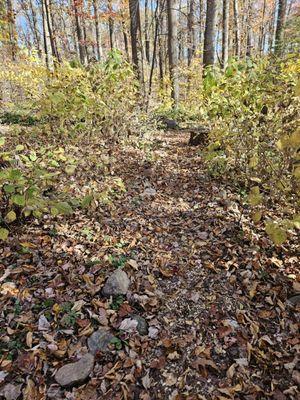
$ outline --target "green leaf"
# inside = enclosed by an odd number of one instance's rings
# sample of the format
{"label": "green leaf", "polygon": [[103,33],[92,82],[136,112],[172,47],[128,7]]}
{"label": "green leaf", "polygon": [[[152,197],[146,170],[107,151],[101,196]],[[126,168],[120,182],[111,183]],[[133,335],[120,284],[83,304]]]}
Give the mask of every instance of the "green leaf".
{"label": "green leaf", "polygon": [[13,211],[11,211],[7,213],[5,217],[6,222],[10,223],[16,220],[17,217],[15,212]]}
{"label": "green leaf", "polygon": [[24,145],[17,145],[15,149],[17,150],[15,151],[20,151],[24,150],[25,146],[24,148]]}
{"label": "green leaf", "polygon": [[91,195],[87,195],[82,199],[81,203],[81,207],[84,208],[90,205],[93,199],[93,196]]}
{"label": "green leaf", "polygon": [[65,202],[60,202],[52,205],[51,210],[51,214],[55,216],[58,215],[62,214],[63,215],[68,215],[72,213],[73,211],[73,210],[69,203]]}
{"label": "green leaf", "polygon": [[8,230],[4,228],[0,228],[0,240],[4,240],[3,241],[7,240],[9,232]]}
{"label": "green leaf", "polygon": [[255,206],[261,204],[263,197],[260,193],[260,190],[258,186],[254,186],[256,187],[252,187],[248,196],[248,201],[250,205]]}
{"label": "green leaf", "polygon": [[267,222],[265,225],[266,232],[274,243],[274,244],[279,246],[283,244],[287,239],[287,235],[286,230],[279,226],[277,223],[273,222]]}
{"label": "green leaf", "polygon": [[34,162],[37,160],[37,156],[35,152],[33,151],[32,151],[29,156],[30,160]]}
{"label": "green leaf", "polygon": [[3,188],[5,192],[6,193],[10,193],[8,194],[14,193],[15,189],[15,185],[7,184],[3,186]]}
{"label": "green leaf", "polygon": [[25,196],[23,195],[17,194],[12,197],[12,202],[15,204],[20,206],[24,206],[25,204]]}
{"label": "green leaf", "polygon": [[1,147],[5,144],[5,140],[7,140],[3,137],[0,137],[0,147]]}
{"label": "green leaf", "polygon": [[69,175],[75,174],[74,173],[76,169],[76,166],[74,165],[68,165],[67,167],[66,165],[65,172]]}

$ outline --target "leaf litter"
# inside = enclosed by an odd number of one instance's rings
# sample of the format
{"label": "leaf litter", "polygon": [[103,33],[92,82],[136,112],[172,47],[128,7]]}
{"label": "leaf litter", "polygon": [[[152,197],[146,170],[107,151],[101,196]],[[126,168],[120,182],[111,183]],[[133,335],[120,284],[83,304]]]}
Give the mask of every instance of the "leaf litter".
{"label": "leaf litter", "polygon": [[[152,399],[248,399],[298,399],[299,380],[298,366],[300,345],[299,330],[299,276],[296,237],[284,246],[274,246],[259,226],[251,223],[250,214],[233,188],[207,175],[198,149],[186,147],[187,136],[171,133],[152,143],[152,158],[150,162],[146,153],[133,146],[113,149],[113,161],[110,170],[124,182],[126,191],[110,203],[87,212],[77,212],[69,218],[45,217],[43,225],[32,221],[1,247],[0,293],[1,297],[1,383],[0,394],[5,399]],[[54,380],[61,368],[69,368],[71,374],[89,355],[88,338],[100,329],[108,330],[113,338],[104,351],[98,343],[85,373],[80,366],[79,374],[61,385]],[[130,283],[129,288],[118,294],[104,296],[102,291],[106,281],[119,268],[125,272]],[[147,322],[147,334],[139,334],[137,316]],[[80,192],[81,180],[74,184],[74,191]]]}

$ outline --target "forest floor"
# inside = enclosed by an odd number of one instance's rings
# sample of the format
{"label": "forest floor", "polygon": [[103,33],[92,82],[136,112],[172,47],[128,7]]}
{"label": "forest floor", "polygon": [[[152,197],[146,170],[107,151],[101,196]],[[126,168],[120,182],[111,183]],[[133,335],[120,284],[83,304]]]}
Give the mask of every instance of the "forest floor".
{"label": "forest floor", "polygon": [[[299,395],[300,373],[296,370],[300,345],[298,332],[299,312],[299,298],[293,296],[300,291],[296,278],[299,261],[297,257],[297,237],[288,246],[274,247],[261,228],[251,223],[248,210],[242,203],[240,194],[232,187],[210,177],[205,169],[199,148],[187,146],[188,138],[186,134],[170,132],[159,136],[152,144],[151,153],[133,146],[114,150],[114,165],[110,166],[111,173],[123,180],[126,191],[109,205],[88,214],[79,211],[66,219],[58,217],[45,219],[42,224],[33,222],[0,249],[1,285],[1,326],[0,393],[7,399],[70,399],[83,400],[112,399],[170,400],[193,399],[297,399]],[[89,351],[87,340],[100,327],[115,336],[110,344],[96,352],[93,366],[75,365],[77,360]],[[106,279],[118,267],[123,269],[131,280],[127,294],[111,298],[104,297],[102,289]],[[55,375],[58,369],[69,363],[75,363],[72,369],[69,386],[63,387],[56,382]],[[138,333],[133,315],[141,317]]]}

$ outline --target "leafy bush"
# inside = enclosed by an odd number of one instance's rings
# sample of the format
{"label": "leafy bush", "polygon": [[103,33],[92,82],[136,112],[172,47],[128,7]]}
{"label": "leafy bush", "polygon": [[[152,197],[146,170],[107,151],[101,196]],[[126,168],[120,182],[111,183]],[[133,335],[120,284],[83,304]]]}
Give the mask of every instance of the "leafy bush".
{"label": "leafy bush", "polygon": [[62,65],[51,74],[43,92],[33,108],[38,108],[38,116],[50,125],[51,131],[67,134],[72,134],[80,132],[91,133],[95,131],[100,132],[106,137],[117,137],[129,134],[132,128],[136,103],[137,86],[132,69],[128,63],[123,60],[118,52],[114,51],[109,56],[106,62],[94,64],[87,69],[79,67],[72,67],[68,64]]}
{"label": "leafy bush", "polygon": [[285,213],[290,217],[275,221],[266,220],[266,230],[277,245],[281,244],[286,238],[286,231],[292,227],[299,227],[298,215],[292,215],[295,206],[299,205],[300,183],[299,178],[300,174],[299,165],[300,132],[298,127],[300,98],[296,88],[300,73],[300,58],[292,57],[283,61],[271,59],[266,59],[255,62],[249,60],[244,63],[233,61],[224,74],[217,70],[209,70],[204,80],[204,87],[200,101],[205,105],[202,110],[202,118],[210,122],[213,128],[206,154],[206,159],[210,170],[214,175],[231,177],[235,181],[249,189],[248,204],[254,208],[253,217],[257,223],[264,214],[263,210],[273,209],[281,214],[280,208],[285,207]]}

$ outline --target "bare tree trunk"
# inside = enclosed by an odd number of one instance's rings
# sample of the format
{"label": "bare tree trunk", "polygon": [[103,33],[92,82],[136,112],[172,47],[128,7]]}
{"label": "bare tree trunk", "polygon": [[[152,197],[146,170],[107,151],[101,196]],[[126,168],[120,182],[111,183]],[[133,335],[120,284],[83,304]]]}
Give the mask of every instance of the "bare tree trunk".
{"label": "bare tree trunk", "polygon": [[82,65],[85,65],[86,63],[86,56],[85,47],[83,41],[83,37],[82,32],[79,15],[79,8],[77,2],[79,0],[73,0],[73,4],[75,16],[76,33],[77,35],[79,50],[80,61]]}
{"label": "bare tree trunk", "polygon": [[262,19],[260,29],[259,37],[259,41],[258,46],[260,54],[263,54],[265,45],[265,18],[266,12],[267,0],[264,0],[262,14]]}
{"label": "bare tree trunk", "polygon": [[238,57],[240,57],[241,53],[241,40],[240,21],[240,16],[239,9],[238,0],[233,0],[234,11],[234,15],[235,35],[235,55]]}
{"label": "bare tree trunk", "polygon": [[223,16],[222,37],[222,65],[223,69],[226,69],[228,63],[229,45],[229,8],[230,4],[229,0],[223,0]]}
{"label": "bare tree trunk", "polygon": [[209,0],[207,3],[207,10],[205,30],[204,41],[204,54],[203,61],[204,67],[211,66],[209,65],[214,65],[215,61],[215,39],[216,33],[217,11],[217,0]]}
{"label": "bare tree trunk", "polygon": [[275,35],[275,53],[277,54],[281,54],[283,49],[283,36],[285,23],[286,15],[287,4],[287,0],[278,0],[278,12],[276,28]]}
{"label": "bare tree trunk", "polygon": [[168,51],[169,65],[169,69],[171,84],[171,96],[174,102],[175,108],[178,104],[179,98],[179,87],[177,69],[178,65],[178,52],[177,23],[177,11],[178,7],[177,0],[167,0],[168,25]]}
{"label": "bare tree trunk", "polygon": [[132,61],[138,77],[140,81],[141,80],[140,55],[138,41],[139,36],[140,18],[139,0],[129,0],[130,23],[131,44],[132,56]]}
{"label": "bare tree trunk", "polygon": [[246,57],[251,57],[253,49],[253,39],[252,20],[252,11],[253,13],[252,6],[252,0],[248,0],[247,8],[246,25],[247,38],[246,47]]}
{"label": "bare tree trunk", "polygon": [[[157,0],[156,6],[154,14],[155,26],[154,36],[153,43],[153,51],[151,65],[149,80],[148,97],[148,101],[150,97],[152,88],[152,81],[154,70],[156,57],[157,47],[158,38],[159,28],[159,17],[158,13],[159,7],[159,0]],[[147,103],[148,106],[148,102],[147,101]]]}
{"label": "bare tree trunk", "polygon": [[51,14],[50,3],[48,3],[48,0],[44,0],[45,12],[48,30],[50,42],[51,49],[53,58],[55,62],[54,63],[57,61],[60,62],[60,59],[59,54],[57,48],[56,41],[54,37],[53,32],[52,18]]}
{"label": "bare tree trunk", "polygon": [[123,21],[122,19],[122,31],[123,35],[124,45],[126,55],[128,62],[130,59],[129,54],[129,50],[128,39],[125,23],[124,19]]}
{"label": "bare tree trunk", "polygon": [[11,0],[7,0],[6,2],[7,8],[7,17],[9,38],[9,43],[12,61],[16,61],[17,45],[16,35],[15,20],[15,14]]}
{"label": "bare tree trunk", "polygon": [[145,0],[145,20],[144,24],[145,40],[145,54],[147,62],[150,63],[150,48],[149,29],[149,15],[148,0]]}
{"label": "bare tree trunk", "polygon": [[84,16],[82,16],[81,21],[82,28],[84,41],[84,45],[86,57],[86,62],[89,63],[90,57],[89,57],[88,40],[87,34],[86,23]]}
{"label": "bare tree trunk", "polygon": [[202,60],[203,58],[203,49],[204,39],[205,21],[205,17],[204,0],[199,0],[199,51],[200,49]]}
{"label": "bare tree trunk", "polygon": [[114,21],[111,15],[112,15],[112,5],[111,0],[108,0],[108,10],[110,15],[109,16],[108,20],[109,30],[110,48],[112,51],[114,48],[114,37],[113,39],[114,33]]}
{"label": "bare tree trunk", "polygon": [[95,25],[96,46],[96,50],[98,62],[101,58],[101,48],[100,39],[99,20],[98,9],[97,4],[97,0],[93,0],[94,21]]}
{"label": "bare tree trunk", "polygon": [[39,33],[37,18],[36,11],[33,5],[32,0],[29,1],[30,10],[31,8],[32,21],[34,38],[36,45],[37,51],[40,58],[41,56],[41,42],[40,31]]}
{"label": "bare tree trunk", "polygon": [[195,2],[194,0],[190,0],[188,18],[188,64],[190,67],[193,58],[194,56],[196,43],[195,32]]}
{"label": "bare tree trunk", "polygon": [[50,68],[49,59],[48,49],[47,40],[47,34],[46,17],[45,12],[44,1],[43,0],[41,1],[42,9],[42,17],[43,35],[43,43],[44,47],[45,59],[46,65],[48,69]]}

